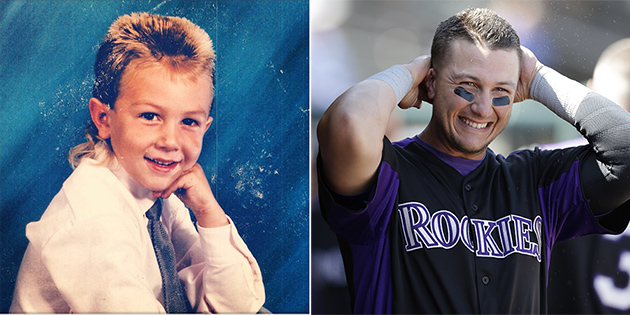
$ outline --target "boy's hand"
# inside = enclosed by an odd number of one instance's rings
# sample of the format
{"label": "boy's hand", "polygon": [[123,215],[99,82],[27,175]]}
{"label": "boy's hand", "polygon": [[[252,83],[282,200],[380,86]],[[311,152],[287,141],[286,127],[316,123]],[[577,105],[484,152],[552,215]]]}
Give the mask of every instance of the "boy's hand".
{"label": "boy's hand", "polygon": [[162,192],[154,192],[154,197],[159,197],[168,198],[173,192],[192,210],[198,222],[199,226],[208,228],[222,226],[230,224],[223,210],[215,199],[204,172],[200,165],[197,162],[191,169],[183,172],[174,182],[171,186]]}

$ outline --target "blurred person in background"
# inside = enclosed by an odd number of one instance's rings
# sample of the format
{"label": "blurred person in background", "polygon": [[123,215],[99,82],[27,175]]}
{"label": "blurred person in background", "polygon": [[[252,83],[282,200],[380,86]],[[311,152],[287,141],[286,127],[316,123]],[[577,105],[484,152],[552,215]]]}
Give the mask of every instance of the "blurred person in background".
{"label": "blurred person in background", "polygon": [[[626,313],[630,312],[630,228],[627,228],[621,235],[590,235],[559,243],[554,248],[549,273],[548,297],[549,301],[549,313],[574,314],[595,314]],[[592,78],[588,81],[587,86],[600,93],[630,112],[630,38],[625,38],[613,43],[603,52],[596,65]],[[585,138],[576,138],[559,143],[544,145],[543,149],[552,149],[589,144]]]}

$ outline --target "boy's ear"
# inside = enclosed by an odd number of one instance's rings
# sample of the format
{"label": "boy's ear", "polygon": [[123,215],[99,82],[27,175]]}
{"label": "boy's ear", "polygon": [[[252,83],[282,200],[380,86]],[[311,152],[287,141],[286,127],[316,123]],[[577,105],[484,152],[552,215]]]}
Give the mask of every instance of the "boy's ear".
{"label": "boy's ear", "polygon": [[91,98],[89,101],[89,107],[91,118],[98,130],[98,134],[100,138],[104,140],[110,138],[111,135],[110,130],[110,111],[109,106],[105,104],[96,98]]}
{"label": "boy's ear", "polygon": [[209,115],[205,124],[204,133],[207,131],[211,124],[213,120],[213,117],[210,116]]}
{"label": "boy's ear", "polygon": [[435,90],[436,76],[435,72],[433,68],[430,68],[424,80],[426,85],[427,91],[427,97],[431,100],[433,100],[435,96]]}

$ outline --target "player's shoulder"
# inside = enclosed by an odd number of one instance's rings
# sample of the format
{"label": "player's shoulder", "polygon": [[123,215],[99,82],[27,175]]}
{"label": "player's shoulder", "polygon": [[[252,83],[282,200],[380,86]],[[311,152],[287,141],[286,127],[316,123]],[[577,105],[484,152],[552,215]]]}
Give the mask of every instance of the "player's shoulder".
{"label": "player's shoulder", "polygon": [[409,163],[417,164],[419,161],[424,159],[423,155],[425,155],[428,151],[422,147],[420,138],[417,136],[406,138],[401,140],[390,142],[390,140],[386,137],[383,144],[383,161],[387,162],[394,165]]}
{"label": "player's shoulder", "polygon": [[537,148],[531,149],[523,149],[515,151],[506,155],[494,152],[494,151],[488,147],[483,165],[486,169],[486,171],[495,172],[495,171],[506,174],[510,174],[517,176],[537,173],[544,159],[546,153]]}
{"label": "player's shoulder", "polygon": [[417,136],[406,138],[401,140],[390,142],[388,138],[385,138],[384,147],[388,147],[392,149],[390,150],[398,155],[422,155],[429,151],[424,148],[425,143]]}
{"label": "player's shoulder", "polygon": [[504,165],[508,165],[525,163],[529,163],[533,160],[537,159],[540,155],[542,151],[538,148],[530,149],[523,149],[517,150],[506,155],[499,153],[495,153],[492,149],[488,148],[486,154],[486,160],[491,163],[494,163]]}
{"label": "player's shoulder", "polygon": [[417,143],[417,139],[420,139],[416,136],[407,138],[397,141],[391,142],[391,144],[400,148],[404,149],[408,147],[408,146],[412,144]]}
{"label": "player's shoulder", "polygon": [[536,177],[541,176],[552,180],[556,180],[561,175],[577,165],[578,162],[584,159],[591,150],[589,146],[580,146],[576,147],[548,150],[545,150],[538,147],[518,150],[506,156],[500,154],[496,154],[489,149],[486,158],[486,165],[491,169],[496,169],[517,176],[528,174]]}

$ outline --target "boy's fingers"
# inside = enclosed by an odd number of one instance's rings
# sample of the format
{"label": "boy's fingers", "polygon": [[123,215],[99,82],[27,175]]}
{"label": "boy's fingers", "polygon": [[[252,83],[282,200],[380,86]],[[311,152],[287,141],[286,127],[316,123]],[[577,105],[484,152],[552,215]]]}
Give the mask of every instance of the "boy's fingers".
{"label": "boy's fingers", "polygon": [[186,175],[181,175],[180,177],[176,179],[172,185],[162,192],[162,196],[163,198],[167,198],[172,194],[178,190],[180,190],[180,189],[185,191],[186,187],[185,187],[187,182],[185,176]]}
{"label": "boy's fingers", "polygon": [[153,192],[153,197],[159,197],[168,198],[171,194],[175,193],[178,197],[182,197],[186,195],[186,190],[192,187],[195,182],[196,175],[199,176],[205,176],[201,167],[199,164],[195,164],[192,168],[184,171],[182,171],[181,175],[165,190],[161,192]]}

